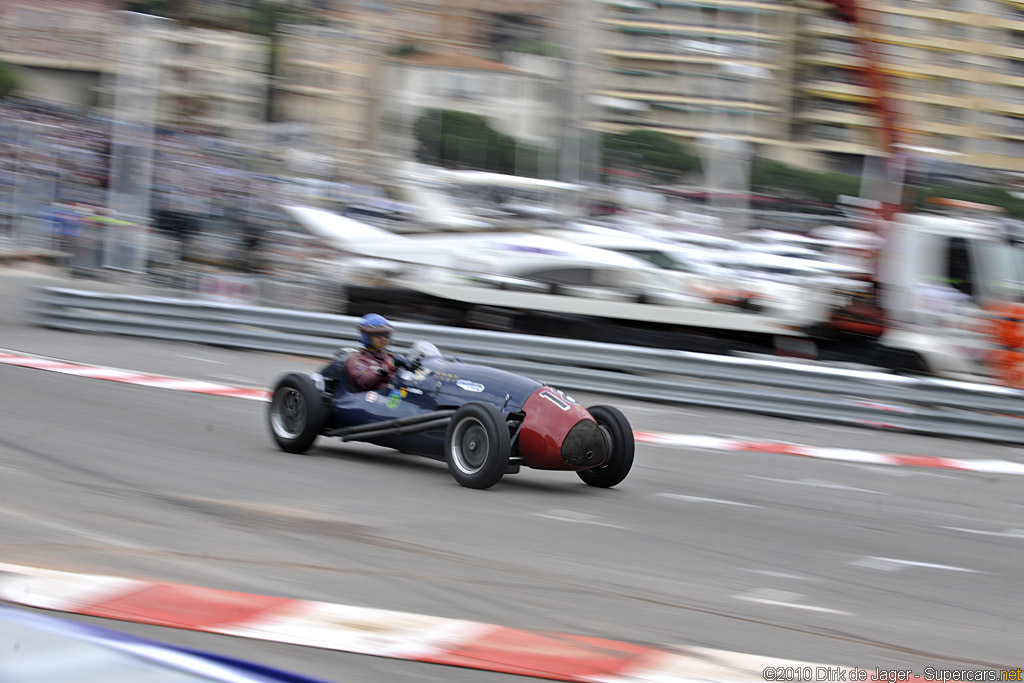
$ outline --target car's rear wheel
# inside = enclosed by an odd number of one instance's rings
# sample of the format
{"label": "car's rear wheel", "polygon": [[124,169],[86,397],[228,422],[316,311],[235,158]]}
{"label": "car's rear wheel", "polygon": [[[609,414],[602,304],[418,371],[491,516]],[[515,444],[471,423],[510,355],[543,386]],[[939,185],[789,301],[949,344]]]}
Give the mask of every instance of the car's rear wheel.
{"label": "car's rear wheel", "polygon": [[290,373],[279,380],[273,392],[268,414],[268,422],[272,436],[279,447],[286,452],[295,453],[303,453],[311,447],[322,430],[327,418],[328,411],[322,394],[308,375],[296,373]]}
{"label": "car's rear wheel", "polygon": [[606,488],[612,487],[622,482],[630,471],[634,459],[635,443],[631,427],[626,417],[615,407],[598,405],[587,409],[597,423],[608,444],[608,458],[604,464],[593,469],[577,471],[578,475],[587,485]]}
{"label": "car's rear wheel", "polygon": [[445,446],[446,459],[450,472],[457,482],[466,487],[480,489],[490,488],[500,480],[507,470],[511,451],[509,430],[501,412],[493,405],[481,403],[468,403],[457,409],[447,427]]}

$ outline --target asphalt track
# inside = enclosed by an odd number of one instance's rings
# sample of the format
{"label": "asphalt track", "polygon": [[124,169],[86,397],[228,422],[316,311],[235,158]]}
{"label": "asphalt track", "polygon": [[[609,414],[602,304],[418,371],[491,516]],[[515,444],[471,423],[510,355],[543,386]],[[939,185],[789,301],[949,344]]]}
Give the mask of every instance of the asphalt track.
{"label": "asphalt track", "polygon": [[[607,492],[586,487],[571,473],[523,471],[486,492],[459,488],[441,464],[372,447],[324,440],[311,457],[289,456],[271,447],[259,402],[162,390],[0,365],[0,556],[6,562],[169,581],[663,645],[694,645],[823,663],[886,669],[1018,667],[1024,623],[1018,577],[1024,553],[1024,477],[857,465],[784,456],[639,445],[635,470],[621,486]],[[23,309],[29,278],[0,275],[0,347],[85,363],[247,386],[268,386],[281,372],[316,368],[313,360],[190,345],[43,330],[25,324]],[[1019,449],[698,409],[679,410],[639,401],[615,401],[638,430],[715,435],[931,456],[1024,460]],[[517,677],[118,622],[114,626],[159,639],[250,658],[336,681],[512,681]],[[586,405],[605,399],[576,395]]]}

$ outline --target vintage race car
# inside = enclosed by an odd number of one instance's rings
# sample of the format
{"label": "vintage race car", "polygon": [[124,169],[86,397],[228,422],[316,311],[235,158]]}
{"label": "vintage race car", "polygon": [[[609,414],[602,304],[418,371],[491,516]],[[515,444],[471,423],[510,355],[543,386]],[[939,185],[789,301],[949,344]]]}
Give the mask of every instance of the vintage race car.
{"label": "vintage race car", "polygon": [[317,374],[287,373],[276,383],[267,416],[272,436],[282,450],[293,453],[306,453],[319,436],[340,437],[342,441],[363,441],[447,462],[451,475],[463,486],[486,490],[507,474],[518,472],[521,466],[538,469],[575,471],[584,482],[595,487],[614,487],[626,477],[634,459],[634,438],[629,422],[617,408],[601,405],[584,408],[571,397],[554,388],[510,372],[444,358],[432,343],[417,341],[386,391],[355,392],[345,374],[345,351]]}

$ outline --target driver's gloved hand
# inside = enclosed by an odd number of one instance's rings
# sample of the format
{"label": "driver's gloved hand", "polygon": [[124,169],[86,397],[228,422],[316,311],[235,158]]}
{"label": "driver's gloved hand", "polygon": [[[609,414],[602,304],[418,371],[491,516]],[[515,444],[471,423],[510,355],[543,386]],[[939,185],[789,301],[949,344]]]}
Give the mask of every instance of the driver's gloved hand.
{"label": "driver's gloved hand", "polygon": [[402,355],[396,355],[395,359],[395,363],[398,368],[409,370],[416,370],[420,365],[418,361],[413,361]]}

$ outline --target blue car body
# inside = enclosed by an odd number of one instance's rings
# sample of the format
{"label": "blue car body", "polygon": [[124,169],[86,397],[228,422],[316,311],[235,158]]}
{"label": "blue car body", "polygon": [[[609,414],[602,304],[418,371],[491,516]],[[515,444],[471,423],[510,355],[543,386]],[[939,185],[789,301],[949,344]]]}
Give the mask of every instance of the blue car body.
{"label": "blue car body", "polygon": [[[395,419],[416,417],[447,408],[457,408],[469,402],[491,403],[506,415],[521,413],[528,398],[544,385],[534,380],[508,372],[480,365],[447,360],[441,357],[426,358],[415,370],[399,369],[388,389],[380,391],[354,392],[345,380],[343,356],[319,373],[333,385],[330,413],[326,426],[328,430],[382,423]],[[405,452],[439,458],[444,456],[445,427],[440,425],[435,429],[404,434],[384,436],[366,441]]]}

